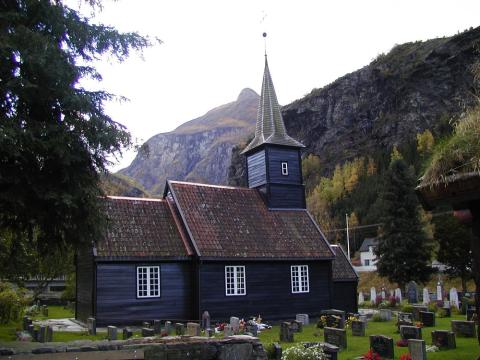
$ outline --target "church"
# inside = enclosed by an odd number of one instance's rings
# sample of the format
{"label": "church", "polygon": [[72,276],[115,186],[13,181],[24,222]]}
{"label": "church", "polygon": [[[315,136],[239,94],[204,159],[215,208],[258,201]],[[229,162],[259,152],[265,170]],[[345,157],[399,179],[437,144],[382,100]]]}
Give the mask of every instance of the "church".
{"label": "church", "polygon": [[266,57],[265,67],[254,138],[243,151],[246,160],[248,188],[211,185],[168,180],[162,199],[129,198],[108,196],[103,201],[108,222],[105,235],[92,246],[78,252],[76,258],[77,287],[76,318],[82,321],[93,315],[99,325],[132,324],[155,319],[179,321],[199,319],[204,311],[208,311],[214,320],[228,320],[230,316],[245,318],[260,315],[265,319],[292,319],[298,312],[316,316],[324,309],[335,308],[353,312],[357,311],[357,289],[358,277],[341,247],[336,245],[330,245],[316,222],[307,210],[301,164],[301,150],[305,146],[287,134],[273,85]]}

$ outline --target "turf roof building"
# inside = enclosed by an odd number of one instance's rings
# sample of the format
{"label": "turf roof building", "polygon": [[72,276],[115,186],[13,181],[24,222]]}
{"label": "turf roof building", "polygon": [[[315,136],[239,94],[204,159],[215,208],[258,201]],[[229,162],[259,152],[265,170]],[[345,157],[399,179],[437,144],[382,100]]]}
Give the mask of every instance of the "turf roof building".
{"label": "turf roof building", "polygon": [[77,257],[77,300],[76,317],[81,320],[93,315],[99,324],[132,323],[160,318],[175,320],[199,319],[203,311],[208,310],[213,319],[224,320],[234,315],[246,318],[260,314],[266,319],[292,318],[297,313],[319,314],[321,310],[334,307],[356,312],[356,293],[358,277],[341,248],[330,245],[305,206],[305,196],[301,167],[301,143],[287,135],[267,63],[266,61],[254,140],[243,150],[247,163],[248,188],[207,185],[167,180],[163,199],[146,199],[106,197],[105,207],[109,223],[105,236],[97,241],[95,247],[80,252]]}

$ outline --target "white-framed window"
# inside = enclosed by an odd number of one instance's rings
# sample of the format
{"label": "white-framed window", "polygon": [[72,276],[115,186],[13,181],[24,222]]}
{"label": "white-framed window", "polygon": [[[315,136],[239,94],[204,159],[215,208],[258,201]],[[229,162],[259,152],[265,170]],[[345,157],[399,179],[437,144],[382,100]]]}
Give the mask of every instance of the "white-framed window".
{"label": "white-framed window", "polygon": [[159,266],[138,266],[137,269],[137,298],[145,298],[160,297],[160,271]]}
{"label": "white-framed window", "polygon": [[291,279],[292,293],[309,293],[309,282],[308,265],[291,265]]}
{"label": "white-framed window", "polygon": [[288,174],[288,162],[282,162],[281,165],[281,169],[282,175],[287,176]]}
{"label": "white-framed window", "polygon": [[244,295],[246,294],[245,266],[225,266],[225,293],[227,296]]}
{"label": "white-framed window", "polygon": [[365,259],[365,266],[369,266],[370,264],[370,260],[369,259]]}

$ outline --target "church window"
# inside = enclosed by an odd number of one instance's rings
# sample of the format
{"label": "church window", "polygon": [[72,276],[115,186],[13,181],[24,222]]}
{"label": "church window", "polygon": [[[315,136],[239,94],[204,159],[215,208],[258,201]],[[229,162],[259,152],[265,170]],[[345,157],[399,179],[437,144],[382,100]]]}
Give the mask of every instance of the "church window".
{"label": "church window", "polygon": [[281,166],[282,175],[287,176],[288,174],[288,162],[283,162],[282,161]]}
{"label": "church window", "polygon": [[160,275],[159,266],[142,266],[137,268],[137,298],[145,298],[160,297]]}
{"label": "church window", "polygon": [[291,279],[292,293],[309,293],[309,282],[308,265],[292,265],[291,268]]}
{"label": "church window", "polygon": [[245,266],[225,266],[225,287],[227,296],[242,295],[246,295],[245,276]]}

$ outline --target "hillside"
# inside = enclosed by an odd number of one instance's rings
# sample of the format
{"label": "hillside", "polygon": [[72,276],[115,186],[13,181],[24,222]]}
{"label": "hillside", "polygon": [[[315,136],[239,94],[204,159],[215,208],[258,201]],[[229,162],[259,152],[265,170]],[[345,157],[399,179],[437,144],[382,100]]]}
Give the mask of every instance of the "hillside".
{"label": "hillside", "polygon": [[115,196],[142,197],[151,197],[149,193],[139,184],[132,179],[122,175],[118,174],[109,174],[101,176],[100,183],[101,188],[106,195]]}
{"label": "hillside", "polygon": [[217,184],[225,184],[227,180],[228,168],[230,164],[232,147],[253,131],[255,124],[259,96],[252,89],[243,89],[236,101],[214,108],[202,116],[183,124],[171,132],[155,135],[146,142],[148,149],[147,153],[138,154],[131,165],[119,172],[137,181],[153,194],[161,194],[166,180],[170,179]]}
{"label": "hillside", "polygon": [[[478,56],[475,49],[480,39],[480,28],[475,28],[454,36],[410,43],[395,46],[388,54],[379,56],[367,66],[344,76],[323,88],[314,90],[306,96],[284,107],[282,111],[289,135],[306,145],[306,152],[318,155],[321,162],[323,175],[330,175],[336,165],[363,155],[370,155],[381,152],[388,153],[394,145],[402,145],[415,139],[416,134],[430,128],[436,137],[443,135],[448,127],[448,120],[456,116],[473,103],[471,66]],[[233,185],[244,185],[244,164],[239,152],[243,146],[238,146],[232,154],[232,161],[229,173],[229,183]]]}

